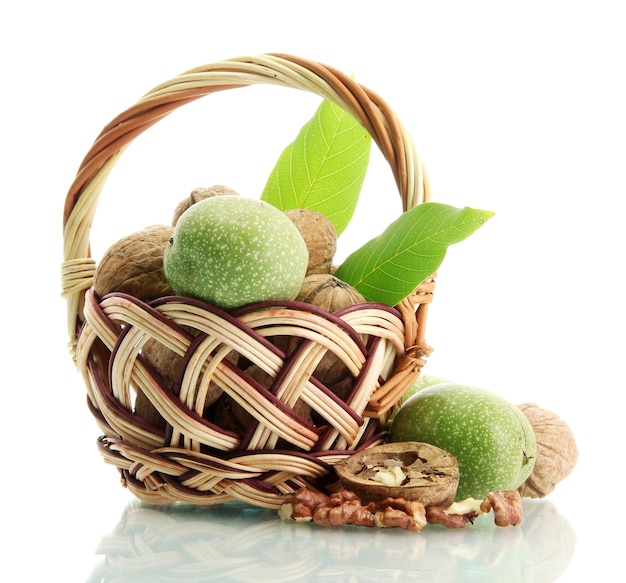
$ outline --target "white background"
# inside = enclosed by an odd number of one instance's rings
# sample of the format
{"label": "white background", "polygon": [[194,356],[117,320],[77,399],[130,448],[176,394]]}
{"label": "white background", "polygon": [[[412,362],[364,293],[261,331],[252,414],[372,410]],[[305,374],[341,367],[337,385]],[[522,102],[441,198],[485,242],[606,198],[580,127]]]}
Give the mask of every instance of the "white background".
{"label": "white background", "polygon": [[[425,372],[492,389],[515,402],[534,401],[559,413],[574,429],[581,459],[575,471],[550,497],[577,532],[577,550],[561,582],[609,573],[619,548],[610,526],[620,524],[624,474],[620,398],[624,393],[623,202],[626,191],[626,92],[624,88],[625,24],[619,2],[340,2],[177,2],[111,0],[99,3],[25,1],[0,8],[2,69],[1,190],[3,203],[2,302],[3,313],[2,458],[3,529],[10,543],[3,549],[5,572],[14,561],[27,581],[54,574],[66,581],[84,581],[94,564],[96,544],[114,527],[130,497],[96,451],[97,428],[87,412],[83,384],[66,351],[65,304],[60,297],[61,219],[65,194],[84,155],[102,127],[155,85],[193,67],[231,57],[268,52],[291,53],[333,65],[380,93],[393,107],[411,133],[428,167],[436,201],[493,210],[497,215],[467,241],[449,249],[429,315],[427,340],[436,348]],[[150,224],[168,221],[174,204],[196,186],[224,183],[249,196],[257,197],[277,156],[317,107],[318,98],[285,89],[249,88],[211,96],[181,110],[136,140],[123,156],[105,188],[92,233],[94,257],[117,238]],[[399,200],[385,162],[374,151],[355,225],[339,242],[343,254],[374,234],[399,213]]]}

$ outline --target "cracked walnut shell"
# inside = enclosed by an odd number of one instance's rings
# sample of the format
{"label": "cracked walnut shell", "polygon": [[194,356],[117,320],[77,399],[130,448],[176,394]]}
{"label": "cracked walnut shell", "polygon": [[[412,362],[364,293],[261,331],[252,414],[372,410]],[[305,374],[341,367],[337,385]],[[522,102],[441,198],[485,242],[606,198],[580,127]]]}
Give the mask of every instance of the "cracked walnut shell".
{"label": "cracked walnut shell", "polygon": [[522,497],[543,498],[553,491],[557,483],[561,481],[570,474],[578,460],[578,450],[574,436],[569,426],[556,413],[540,407],[534,403],[524,403],[518,407],[529,420],[534,431],[537,444],[537,454],[535,464],[532,472],[528,479],[518,489]]}
{"label": "cracked walnut shell", "polygon": [[409,501],[419,501],[425,506],[451,504],[455,497],[460,477],[457,459],[445,450],[429,444],[418,442],[398,442],[383,444],[366,449],[352,455],[335,466],[335,470],[344,488],[354,492],[365,502],[373,502],[377,504],[388,498],[402,498]]}

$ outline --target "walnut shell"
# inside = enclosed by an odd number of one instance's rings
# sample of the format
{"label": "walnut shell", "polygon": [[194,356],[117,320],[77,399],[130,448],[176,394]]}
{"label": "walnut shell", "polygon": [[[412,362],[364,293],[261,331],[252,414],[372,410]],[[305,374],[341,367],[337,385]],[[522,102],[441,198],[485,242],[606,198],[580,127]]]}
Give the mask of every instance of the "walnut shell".
{"label": "walnut shell", "polygon": [[174,227],[182,214],[191,206],[197,202],[214,196],[231,195],[238,195],[238,193],[226,186],[220,185],[214,185],[207,188],[201,187],[194,189],[188,197],[179,202],[175,209],[172,220],[172,224]]}
{"label": "walnut shell", "polygon": [[299,230],[310,254],[306,274],[329,273],[332,261],[337,249],[337,235],[333,224],[322,213],[309,209],[298,209],[285,210],[286,214]]}
{"label": "walnut shell", "polygon": [[365,298],[353,287],[333,275],[327,273],[307,275],[295,300],[315,305],[323,309],[328,312],[333,312],[356,304],[366,302]]}
{"label": "walnut shell", "polygon": [[[426,506],[451,504],[455,497],[460,477],[457,459],[445,450],[429,444],[418,442],[395,442],[372,447],[352,455],[334,467],[343,487],[356,493],[364,504],[371,502],[378,504],[388,497],[419,501]],[[387,485],[376,480],[376,473],[398,466],[405,477],[400,485]]]}
{"label": "walnut shell", "polygon": [[165,248],[173,233],[173,227],[165,225],[154,225],[123,238],[111,245],[96,268],[93,284],[95,293],[100,297],[114,291],[127,293],[145,301],[173,293],[166,281],[163,269],[163,256]]}
{"label": "walnut shell", "polygon": [[144,392],[140,390],[138,390],[135,402],[135,415],[139,418],[145,421],[159,430],[165,429],[166,425],[165,420]]}
{"label": "walnut shell", "polygon": [[517,489],[523,497],[537,498],[543,498],[553,491],[557,483],[561,481],[570,474],[578,460],[578,450],[574,436],[569,426],[554,412],[541,408],[534,403],[524,403],[518,407],[528,419],[534,431],[537,444],[537,454],[535,464],[531,474],[524,484]]}

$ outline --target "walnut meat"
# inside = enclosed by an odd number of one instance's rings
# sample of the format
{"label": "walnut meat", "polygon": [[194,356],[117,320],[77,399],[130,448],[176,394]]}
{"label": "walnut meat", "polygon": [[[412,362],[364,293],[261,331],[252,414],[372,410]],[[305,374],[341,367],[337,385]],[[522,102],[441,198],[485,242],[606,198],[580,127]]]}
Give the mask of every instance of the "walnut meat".
{"label": "walnut meat", "polygon": [[327,527],[350,525],[371,527],[376,526],[376,522],[374,514],[375,507],[372,502],[364,506],[356,494],[352,492],[344,490],[330,495],[326,501],[318,505],[313,513],[313,522],[322,526],[329,526]]}
{"label": "walnut meat", "polygon": [[428,524],[436,524],[444,526],[448,528],[465,528],[468,523],[473,521],[475,516],[471,514],[453,514],[447,512],[447,506],[440,505],[426,506],[425,513]]}
{"label": "walnut meat", "polygon": [[328,502],[329,498],[326,494],[304,488],[300,488],[288,499],[284,502],[279,509],[279,516],[284,520],[292,519],[298,521],[311,521],[317,507]]}
{"label": "walnut meat", "polygon": [[115,243],[106,251],[95,272],[93,285],[95,293],[100,297],[114,291],[127,293],[145,301],[173,293],[166,281],[163,269],[163,256],[165,248],[173,233],[173,227],[165,225],[154,225],[133,234],[126,236]]}
{"label": "walnut meat", "polygon": [[387,498],[380,503],[379,509],[375,514],[375,519],[376,525],[385,528],[401,528],[411,531],[420,531],[427,525],[426,510],[422,502],[415,500],[406,500],[402,498]]}
{"label": "walnut meat", "polygon": [[332,261],[337,249],[337,235],[334,226],[322,213],[309,209],[298,209],[285,210],[286,214],[299,230],[306,244],[309,254],[309,261],[306,274],[326,273],[330,272]]}
{"label": "walnut meat", "polygon": [[516,526],[522,523],[523,515],[523,507],[521,495],[518,490],[505,490],[503,491],[490,491],[483,500],[471,498],[455,502],[448,506],[430,506],[426,508],[426,519],[428,523],[441,525],[450,528],[464,528],[469,523],[473,523],[478,516],[493,511],[495,525],[499,527]]}
{"label": "walnut meat", "polygon": [[507,490],[503,491],[490,491],[481,505],[481,510],[486,513],[493,509],[495,525],[501,527],[521,525],[523,514],[523,508],[521,496],[518,490]]}
{"label": "walnut meat", "polygon": [[201,187],[194,189],[188,197],[179,202],[175,209],[172,220],[172,224],[174,227],[182,214],[190,207],[194,204],[202,200],[216,196],[231,195],[238,195],[238,193],[226,186],[220,185],[214,185],[207,188]]}
{"label": "walnut meat", "polygon": [[528,419],[534,431],[537,444],[537,454],[535,463],[532,473],[526,481],[518,490],[523,497],[540,498],[544,497],[554,490],[557,483],[561,481],[570,474],[578,460],[578,448],[573,434],[569,426],[554,412],[544,409],[533,403],[526,403],[519,406],[520,409]]}

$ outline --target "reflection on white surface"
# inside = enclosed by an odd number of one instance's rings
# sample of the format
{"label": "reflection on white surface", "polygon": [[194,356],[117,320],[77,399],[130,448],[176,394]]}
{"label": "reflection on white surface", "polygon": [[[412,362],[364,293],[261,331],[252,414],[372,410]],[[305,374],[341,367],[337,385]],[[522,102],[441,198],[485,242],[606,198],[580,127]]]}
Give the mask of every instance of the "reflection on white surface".
{"label": "reflection on white surface", "polygon": [[401,530],[352,527],[329,529],[312,524],[280,521],[275,511],[230,504],[209,508],[196,508],[184,506],[155,507],[133,502],[128,506],[114,532],[104,537],[96,553],[102,557],[87,583],[183,581],[258,582],[316,581],[338,583],[397,581],[459,582],[467,581],[508,583],[557,581],[571,559],[576,543],[573,528],[550,501],[524,500],[525,517],[521,527],[497,528],[489,516],[483,516],[465,529],[453,530],[431,525],[417,534]]}

